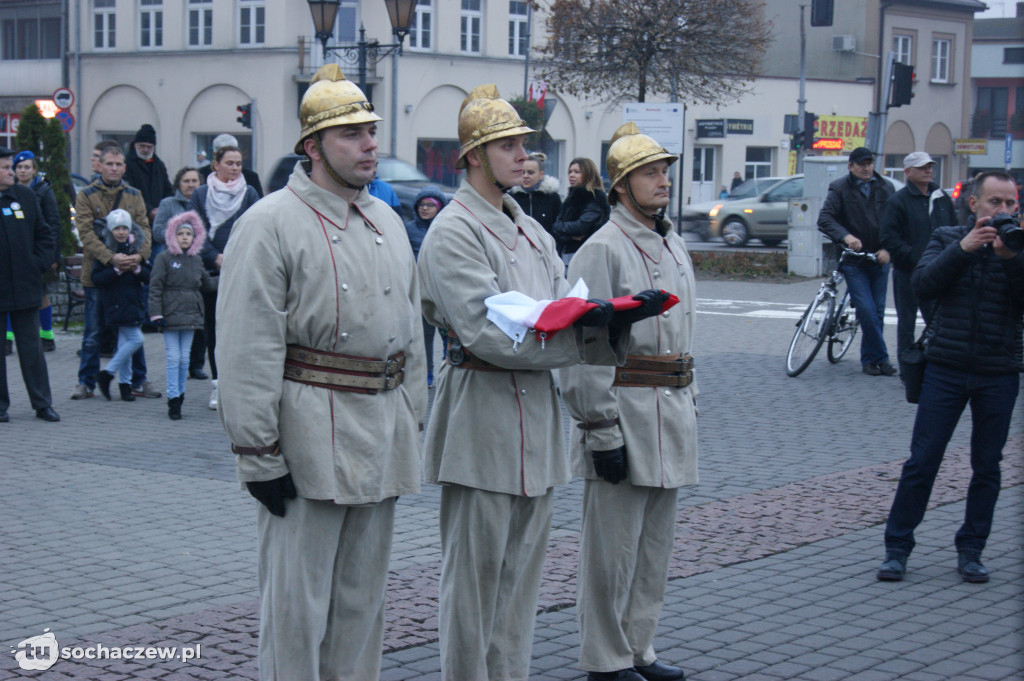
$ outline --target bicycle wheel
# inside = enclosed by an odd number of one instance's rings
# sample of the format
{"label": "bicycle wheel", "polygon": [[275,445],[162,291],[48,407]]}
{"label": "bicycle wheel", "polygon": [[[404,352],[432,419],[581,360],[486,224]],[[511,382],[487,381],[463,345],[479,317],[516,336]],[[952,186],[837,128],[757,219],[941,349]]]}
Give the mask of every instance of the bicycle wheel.
{"label": "bicycle wheel", "polygon": [[851,346],[856,335],[859,326],[854,309],[850,303],[850,297],[847,291],[839,305],[835,318],[835,322],[832,333],[829,338],[827,349],[827,355],[830,363],[836,363],[844,356]]}
{"label": "bicycle wheel", "polygon": [[798,323],[797,328],[790,345],[786,360],[786,371],[788,376],[796,377],[809,365],[826,339],[835,303],[834,296],[829,292],[821,292],[809,306]]}

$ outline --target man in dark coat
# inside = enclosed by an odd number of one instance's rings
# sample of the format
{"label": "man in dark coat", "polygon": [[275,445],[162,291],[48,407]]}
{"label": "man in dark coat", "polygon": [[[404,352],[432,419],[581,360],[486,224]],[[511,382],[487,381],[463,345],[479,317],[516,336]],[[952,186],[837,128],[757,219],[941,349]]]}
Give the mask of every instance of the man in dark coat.
{"label": "man in dark coat", "polygon": [[[880,233],[882,244],[890,254],[893,268],[892,273],[894,303],[897,311],[897,359],[913,344],[917,312],[919,308],[926,324],[931,321],[932,305],[920,303],[914,294],[911,282],[911,275],[936,227],[956,224],[955,212],[951,198],[933,181],[934,160],[925,152],[913,152],[905,157],[904,168],[907,184],[887,201],[883,215]],[[902,360],[899,361],[902,376]]]}
{"label": "man in dark coat", "polygon": [[129,185],[139,190],[144,200],[149,222],[151,225],[161,199],[174,195],[174,189],[171,184],[165,164],[155,153],[156,141],[156,131],[150,124],[143,124],[137,132],[126,157],[126,167],[124,179]]}
{"label": "man in dark coat", "polygon": [[911,443],[911,455],[903,467],[885,530],[886,559],[877,572],[878,580],[901,581],[906,571],[907,559],[915,545],[914,530],[922,520],[946,447],[968,402],[972,416],[971,453],[972,478],[968,486],[964,522],[955,535],[959,573],[965,582],[988,582],[989,574],[980,559],[989,535],[1001,483],[1000,464],[1020,386],[1022,363],[1022,323],[1024,319],[1024,255],[1009,248],[992,225],[994,215],[1014,213],[1019,202],[1013,177],[1001,170],[981,174],[968,201],[976,217],[963,226],[941,227],[935,231],[911,277],[916,295],[923,301],[934,301],[933,335],[926,350],[927,361]]}
{"label": "man in dark coat", "polygon": [[882,213],[885,203],[893,193],[892,185],[874,171],[874,155],[867,147],[858,147],[851,152],[848,163],[849,175],[831,183],[818,220],[818,229],[833,240],[855,251],[873,252],[877,258],[877,264],[865,260],[842,265],[840,269],[846,280],[863,334],[861,344],[861,360],[863,372],[869,375],[894,375],[898,372],[891,364],[883,335],[883,326],[890,253],[883,247],[879,234]]}
{"label": "man in dark coat", "polygon": [[[43,219],[40,207],[33,191],[27,187],[16,183],[12,167],[13,151],[0,147],[0,315],[6,313],[10,320],[15,339],[20,366],[26,388],[37,417],[46,421],[59,421],[60,417],[53,409],[47,367],[39,335],[38,309],[43,292],[42,275],[52,264],[55,245],[53,232]],[[8,409],[10,405],[5,358],[0,358],[0,423],[9,421]]]}

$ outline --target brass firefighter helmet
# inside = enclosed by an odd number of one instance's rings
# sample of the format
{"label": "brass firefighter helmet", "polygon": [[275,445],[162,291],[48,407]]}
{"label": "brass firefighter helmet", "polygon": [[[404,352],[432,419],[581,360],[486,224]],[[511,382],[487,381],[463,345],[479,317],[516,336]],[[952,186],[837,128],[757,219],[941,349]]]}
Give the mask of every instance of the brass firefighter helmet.
{"label": "brass firefighter helmet", "polygon": [[679,159],[676,155],[671,154],[652,138],[641,133],[634,122],[627,122],[618,128],[612,138],[606,161],[607,171],[611,181],[610,191],[633,170],[645,164],[659,160],[667,160],[670,165]]}
{"label": "brass firefighter helmet", "polygon": [[300,138],[294,148],[296,154],[304,155],[303,141],[312,134],[323,129],[336,126],[375,122],[383,119],[374,112],[373,106],[356,84],[346,79],[339,65],[332,63],[320,67],[314,75],[301,101],[299,116],[301,128]]}
{"label": "brass firefighter helmet", "polygon": [[495,139],[526,134],[536,132],[525,124],[511,104],[501,98],[495,84],[488,84],[475,87],[465,99],[460,109],[458,127],[458,133],[461,146],[460,153],[456,163],[456,169],[466,169],[465,155],[471,150]]}

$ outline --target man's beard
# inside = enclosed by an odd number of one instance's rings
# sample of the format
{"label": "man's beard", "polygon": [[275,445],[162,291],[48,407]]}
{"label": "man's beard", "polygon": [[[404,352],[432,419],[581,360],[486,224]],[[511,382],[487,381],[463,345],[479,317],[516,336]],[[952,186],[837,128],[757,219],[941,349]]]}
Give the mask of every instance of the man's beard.
{"label": "man's beard", "polygon": [[137,149],[136,152],[137,156],[142,160],[146,161],[151,160],[155,153],[155,149],[147,153],[139,152]]}

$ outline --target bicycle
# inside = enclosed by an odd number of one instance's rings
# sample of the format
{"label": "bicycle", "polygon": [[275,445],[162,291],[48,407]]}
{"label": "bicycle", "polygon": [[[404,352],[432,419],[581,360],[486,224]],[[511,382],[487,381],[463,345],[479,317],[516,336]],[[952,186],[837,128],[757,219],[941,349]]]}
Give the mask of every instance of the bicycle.
{"label": "bicycle", "polygon": [[838,287],[844,278],[838,267],[845,262],[861,260],[877,263],[877,258],[874,253],[862,253],[843,247],[838,264],[796,324],[797,328],[790,344],[786,359],[786,374],[794,378],[804,371],[816,355],[823,344],[828,340],[827,353],[829,362],[835,364],[846,354],[853,342],[859,326],[848,288],[837,303]]}

